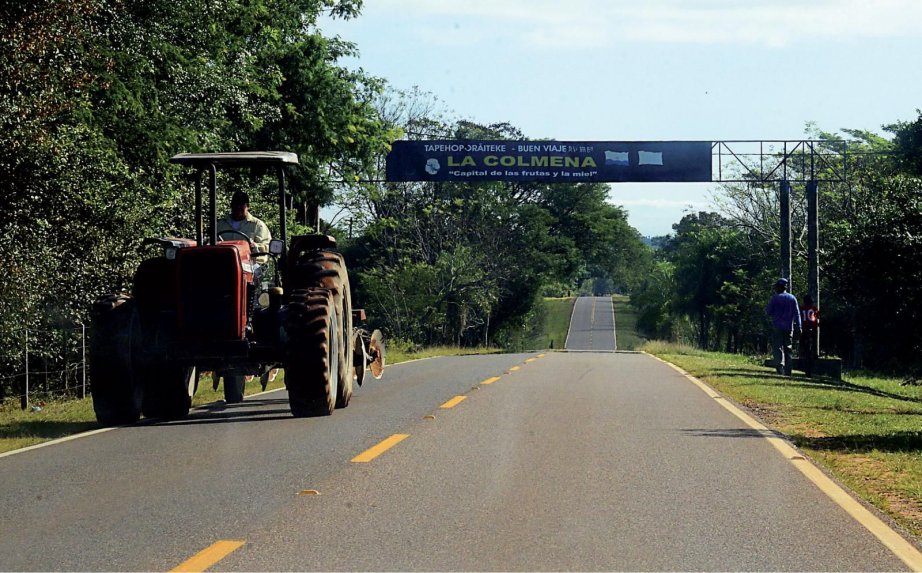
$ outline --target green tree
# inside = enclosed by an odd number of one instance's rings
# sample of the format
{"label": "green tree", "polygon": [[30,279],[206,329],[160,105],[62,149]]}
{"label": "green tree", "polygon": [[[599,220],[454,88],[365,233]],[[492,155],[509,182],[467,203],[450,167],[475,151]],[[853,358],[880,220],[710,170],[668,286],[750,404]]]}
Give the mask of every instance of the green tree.
{"label": "green tree", "polygon": [[844,332],[836,332],[830,328],[823,329],[853,364],[895,370],[917,368],[920,363],[922,332],[922,299],[920,295],[919,278],[922,274],[922,180],[899,175],[877,179],[867,178],[852,189],[851,201],[857,208],[850,218],[833,225],[827,239],[827,259],[835,262],[825,266],[829,286],[823,309],[825,327],[832,325]]}
{"label": "green tree", "polygon": [[[614,282],[618,288],[629,288],[639,272],[637,262],[647,255],[638,233],[627,224],[625,211],[606,202],[607,187],[599,184],[550,184],[511,182],[485,182],[473,184],[445,183],[409,183],[370,185],[353,194],[350,208],[362,215],[362,235],[356,240],[352,255],[360,270],[358,284],[370,304],[371,316],[391,316],[390,325],[415,342],[476,344],[488,341],[512,344],[535,317],[535,302],[546,285],[569,289],[584,275],[594,274]],[[525,138],[517,128],[505,123],[486,125],[447,118],[431,95],[415,91],[403,93],[387,92],[378,100],[379,114],[392,132],[425,139],[456,139],[520,140]],[[413,287],[412,274],[420,277],[416,287],[424,296],[404,290]],[[388,289],[394,294],[381,294],[378,289]]]}
{"label": "green tree", "polygon": [[78,0],[70,2],[28,0],[0,5],[0,175],[7,184],[3,201],[9,224],[3,227],[0,255],[16,264],[0,281],[0,339],[4,349],[0,368],[12,369],[19,361],[16,329],[85,319],[91,300],[101,293],[128,286],[139,257],[137,249],[142,237],[158,235],[193,235],[190,185],[181,170],[165,161],[176,152],[265,148],[297,150],[304,165],[291,179],[299,201],[331,199],[332,181],[354,178],[370,172],[389,138],[370,102],[380,88],[379,81],[337,64],[355,48],[342,40],[323,38],[314,25],[321,13],[353,18],[362,4],[357,0],[260,0],[201,3],[190,0]]}
{"label": "green tree", "polygon": [[674,316],[673,309],[676,305],[675,301],[677,289],[675,281],[675,270],[673,264],[665,260],[657,260],[651,267],[649,272],[643,279],[638,287],[632,294],[630,300],[632,306],[638,310],[637,329],[649,339],[669,340],[674,338]]}
{"label": "green tree", "polygon": [[[912,122],[897,122],[884,128],[893,135],[892,139],[864,130],[842,130],[843,136],[818,132],[821,138],[847,141],[850,159],[848,182],[820,185],[821,239],[821,307],[823,331],[821,342],[825,349],[844,357],[851,365],[898,370],[918,368],[917,303],[918,278],[920,272],[917,237],[922,233],[922,218],[918,199],[922,185],[919,180],[918,159],[922,151],[922,139],[918,138],[922,117]],[[831,168],[842,169],[842,159],[832,162]]]}
{"label": "green tree", "polygon": [[[705,349],[725,348],[731,352],[760,347],[765,326],[763,293],[771,282],[767,277],[770,273],[765,266],[767,253],[758,247],[764,244],[759,234],[739,228],[731,221],[712,211],[687,215],[674,226],[675,234],[663,249],[663,253],[671,263],[675,290],[671,300],[671,311],[676,319],[688,316],[696,344]],[[661,317],[654,324],[665,322]],[[672,324],[683,324],[680,319]]]}
{"label": "green tree", "polygon": [[894,146],[900,171],[911,176],[922,177],[922,110],[917,110],[918,117],[913,122],[897,122],[885,127],[887,131],[894,134],[893,146]]}

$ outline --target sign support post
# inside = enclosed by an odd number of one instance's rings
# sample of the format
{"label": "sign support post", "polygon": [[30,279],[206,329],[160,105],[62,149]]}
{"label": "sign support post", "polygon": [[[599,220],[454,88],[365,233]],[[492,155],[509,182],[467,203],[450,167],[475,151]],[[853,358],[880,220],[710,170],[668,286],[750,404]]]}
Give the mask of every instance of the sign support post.
{"label": "sign support post", "polygon": [[791,208],[790,203],[791,185],[788,180],[782,180],[780,184],[781,235],[780,239],[781,243],[781,260],[780,268],[781,276],[788,280],[789,292],[793,292],[793,287],[791,273],[792,260],[791,259]]}
{"label": "sign support post", "polygon": [[[819,308],[820,302],[819,275],[819,239],[818,216],[818,183],[815,179],[807,183],[806,190],[807,212],[808,260],[808,285],[807,290],[815,305]],[[819,329],[817,329],[814,345],[814,353],[819,354]]]}

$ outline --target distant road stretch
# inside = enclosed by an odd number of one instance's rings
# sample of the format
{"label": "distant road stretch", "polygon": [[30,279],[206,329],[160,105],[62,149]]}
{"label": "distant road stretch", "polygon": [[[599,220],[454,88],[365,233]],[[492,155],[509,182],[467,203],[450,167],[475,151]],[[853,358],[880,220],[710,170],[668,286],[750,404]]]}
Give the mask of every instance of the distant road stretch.
{"label": "distant road stretch", "polygon": [[610,297],[579,297],[576,301],[571,318],[569,331],[565,347],[569,350],[582,350],[613,351],[617,349],[613,303]]}

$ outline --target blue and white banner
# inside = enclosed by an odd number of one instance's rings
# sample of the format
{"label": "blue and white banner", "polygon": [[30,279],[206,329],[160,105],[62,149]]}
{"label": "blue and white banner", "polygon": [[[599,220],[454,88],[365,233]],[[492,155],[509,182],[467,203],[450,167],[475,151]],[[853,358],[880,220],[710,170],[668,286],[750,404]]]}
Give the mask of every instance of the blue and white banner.
{"label": "blue and white banner", "polygon": [[445,140],[430,141],[395,141],[387,157],[386,176],[389,182],[426,181],[513,181],[550,182],[710,182],[712,177],[712,143],[707,141],[601,142]]}

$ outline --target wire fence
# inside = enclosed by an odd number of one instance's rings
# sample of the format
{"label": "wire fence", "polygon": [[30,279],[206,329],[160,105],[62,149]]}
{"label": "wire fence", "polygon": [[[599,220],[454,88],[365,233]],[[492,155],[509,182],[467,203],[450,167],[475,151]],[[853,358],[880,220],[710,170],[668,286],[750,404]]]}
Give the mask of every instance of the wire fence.
{"label": "wire fence", "polygon": [[88,390],[87,365],[87,330],[84,324],[78,324],[45,329],[20,329],[6,339],[14,342],[5,349],[3,363],[0,369],[0,396],[18,396],[23,410],[38,402],[61,398],[85,398]]}

